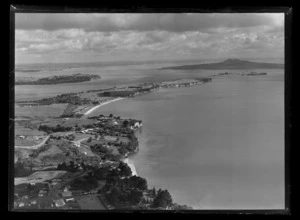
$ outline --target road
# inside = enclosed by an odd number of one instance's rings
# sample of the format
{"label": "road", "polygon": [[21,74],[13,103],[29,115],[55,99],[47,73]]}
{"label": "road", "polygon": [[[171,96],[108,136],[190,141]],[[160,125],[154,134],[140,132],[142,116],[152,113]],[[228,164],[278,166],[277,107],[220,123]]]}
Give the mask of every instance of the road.
{"label": "road", "polygon": [[50,137],[50,135],[48,136],[40,143],[36,145],[30,146],[15,146],[15,148],[31,149],[36,149],[44,145],[46,142]]}

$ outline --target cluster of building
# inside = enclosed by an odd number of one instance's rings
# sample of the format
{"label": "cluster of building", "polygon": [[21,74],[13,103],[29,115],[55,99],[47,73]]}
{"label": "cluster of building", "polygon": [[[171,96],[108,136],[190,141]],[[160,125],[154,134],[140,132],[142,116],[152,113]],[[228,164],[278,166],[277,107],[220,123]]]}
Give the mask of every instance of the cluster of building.
{"label": "cluster of building", "polygon": [[159,88],[168,88],[183,87],[187,87],[200,84],[200,83],[204,83],[209,82],[213,79],[210,78],[200,78],[202,79],[198,79],[190,82],[180,82],[180,79],[179,81],[169,82],[171,81],[162,82],[159,86]]}

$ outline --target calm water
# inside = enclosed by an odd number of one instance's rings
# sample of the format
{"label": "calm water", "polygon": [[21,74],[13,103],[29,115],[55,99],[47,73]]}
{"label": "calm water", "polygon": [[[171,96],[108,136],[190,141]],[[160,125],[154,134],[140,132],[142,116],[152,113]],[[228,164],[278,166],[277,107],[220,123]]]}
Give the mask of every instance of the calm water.
{"label": "calm water", "polygon": [[212,83],[188,88],[169,89],[132,99],[123,100],[101,107],[95,114],[107,114],[111,113],[125,117],[142,119],[144,126],[138,134],[141,146],[139,153],[131,158],[139,175],[147,178],[150,186],[158,188],[167,188],[171,193],[175,201],[182,204],[187,204],[200,209],[255,209],[284,208],[284,91],[283,74],[278,71],[269,71],[269,76],[255,77],[232,77],[220,79],[214,79]]}
{"label": "calm water", "polygon": [[[190,205],[198,209],[251,209],[284,208],[284,91],[283,70],[256,70],[268,72],[268,76],[250,77],[233,76],[225,78],[213,79],[213,82],[193,87],[162,90],[143,96],[119,101],[103,106],[92,114],[112,114],[124,117],[142,119],[144,126],[138,133],[140,144],[140,152],[131,158],[135,165],[138,175],[147,178],[149,186],[169,190],[175,202]],[[31,73],[21,73],[26,75],[38,74],[39,76],[53,74],[93,73],[102,76],[101,80],[76,84],[51,85],[47,86],[16,86],[16,99],[23,99],[52,96],[65,92],[73,92],[106,87],[117,85],[142,83],[146,81],[157,81],[174,78],[211,75],[223,71],[189,71],[157,70],[157,66],[121,66],[117,67],[85,67],[58,71]]]}

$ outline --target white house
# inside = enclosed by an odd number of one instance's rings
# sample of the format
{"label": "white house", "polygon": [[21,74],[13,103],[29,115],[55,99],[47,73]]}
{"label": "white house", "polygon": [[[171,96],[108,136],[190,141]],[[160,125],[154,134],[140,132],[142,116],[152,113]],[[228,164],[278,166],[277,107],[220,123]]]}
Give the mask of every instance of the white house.
{"label": "white house", "polygon": [[66,202],[75,201],[75,199],[73,198],[68,198],[67,197]]}

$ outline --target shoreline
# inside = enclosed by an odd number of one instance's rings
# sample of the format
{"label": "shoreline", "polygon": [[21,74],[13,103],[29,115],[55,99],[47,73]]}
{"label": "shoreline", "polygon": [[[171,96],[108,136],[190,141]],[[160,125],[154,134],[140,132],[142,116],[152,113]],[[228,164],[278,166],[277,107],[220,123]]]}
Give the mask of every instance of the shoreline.
{"label": "shoreline", "polygon": [[126,158],[122,160],[123,162],[127,164],[130,168],[132,173],[132,176],[138,176],[136,169],[133,162],[132,163],[132,159],[131,161],[127,156]]}
{"label": "shoreline", "polygon": [[124,98],[118,97],[120,98],[113,99],[109,101],[102,103],[96,106],[95,106],[86,112],[84,113],[84,117],[85,116],[91,113],[98,108],[105,105],[115,101],[121,100],[126,98]]}

